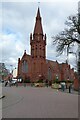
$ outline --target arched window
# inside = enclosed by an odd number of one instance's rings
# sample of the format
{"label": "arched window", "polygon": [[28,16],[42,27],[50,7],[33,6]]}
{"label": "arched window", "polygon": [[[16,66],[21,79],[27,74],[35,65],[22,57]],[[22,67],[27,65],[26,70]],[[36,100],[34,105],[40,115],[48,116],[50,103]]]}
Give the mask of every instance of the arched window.
{"label": "arched window", "polygon": [[22,63],[22,71],[23,73],[27,73],[28,71],[28,65],[27,61],[24,60]]}

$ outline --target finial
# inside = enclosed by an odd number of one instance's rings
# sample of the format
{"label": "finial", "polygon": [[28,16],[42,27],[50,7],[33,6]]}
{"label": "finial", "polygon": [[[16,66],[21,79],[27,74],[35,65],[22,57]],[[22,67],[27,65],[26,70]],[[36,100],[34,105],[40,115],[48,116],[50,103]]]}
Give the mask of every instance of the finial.
{"label": "finial", "polygon": [[46,33],[45,35],[45,41],[46,39]]}
{"label": "finial", "polygon": [[68,64],[68,60],[66,58],[66,64]]}
{"label": "finial", "polygon": [[32,40],[32,34],[31,32],[30,37]]}
{"label": "finial", "polygon": [[26,50],[24,50],[24,53],[26,53]]}
{"label": "finial", "polygon": [[24,50],[24,56],[26,54],[26,50]]}
{"label": "finial", "polygon": [[40,2],[38,2],[38,9],[40,6]]}
{"label": "finial", "polygon": [[18,58],[18,62],[20,62],[20,58]]}

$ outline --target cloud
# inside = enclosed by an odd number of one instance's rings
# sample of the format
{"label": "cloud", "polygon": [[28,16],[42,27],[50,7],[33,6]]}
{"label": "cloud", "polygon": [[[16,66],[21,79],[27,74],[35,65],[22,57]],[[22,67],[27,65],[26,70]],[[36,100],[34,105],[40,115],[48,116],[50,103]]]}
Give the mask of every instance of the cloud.
{"label": "cloud", "polygon": [[[22,2],[20,3],[24,2],[28,2],[26,3],[33,2],[38,3],[38,2],[37,0],[32,1],[34,0],[3,0],[3,2]],[[49,2],[53,2],[51,3],[55,2],[55,0],[40,0],[39,2]],[[63,0],[56,0],[57,3],[58,2],[63,2],[65,1]],[[72,2],[76,0],[68,0],[66,1],[64,2]]]}
{"label": "cloud", "polygon": [[[2,22],[2,32],[0,28],[0,54],[2,54],[2,60],[7,64],[13,64],[15,67],[17,64],[17,60],[19,57],[21,58],[25,49],[26,49],[27,53],[30,54],[30,33],[33,32],[35,21],[36,14],[37,10],[38,3],[36,2],[23,2],[25,1],[21,2],[17,0],[15,1],[17,2],[6,2],[10,0],[3,0],[2,6],[2,8],[0,4],[0,27],[1,25],[1,20]],[[63,55],[60,57],[56,58],[56,49],[53,45],[52,47],[52,39],[51,37],[64,29],[65,26],[64,23],[68,16],[72,14],[76,14],[77,13],[78,5],[78,0],[69,0],[65,2],[60,0],[61,1],[56,0],[58,1],[49,2],[51,1],[44,2],[46,1],[40,3],[40,8],[42,20],[44,34],[45,32],[47,35],[47,58],[54,60],[63,61],[65,61],[66,57]]]}
{"label": "cloud", "polygon": [[21,56],[22,54],[22,50],[23,52],[24,45],[21,41],[20,38],[19,40],[16,34],[9,34],[5,35],[7,34],[4,34],[0,35],[1,40],[0,38],[0,41],[1,45],[0,43],[0,54],[2,54],[2,59],[0,57],[0,62],[2,60],[2,62],[6,62],[6,64],[17,64],[18,56],[18,55]]}

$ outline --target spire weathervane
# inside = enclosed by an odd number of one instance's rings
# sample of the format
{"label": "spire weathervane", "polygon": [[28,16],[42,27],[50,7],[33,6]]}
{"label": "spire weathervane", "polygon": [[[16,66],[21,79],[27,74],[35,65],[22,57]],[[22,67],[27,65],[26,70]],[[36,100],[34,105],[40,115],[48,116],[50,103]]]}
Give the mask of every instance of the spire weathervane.
{"label": "spire weathervane", "polygon": [[40,2],[38,2],[38,7],[40,7]]}

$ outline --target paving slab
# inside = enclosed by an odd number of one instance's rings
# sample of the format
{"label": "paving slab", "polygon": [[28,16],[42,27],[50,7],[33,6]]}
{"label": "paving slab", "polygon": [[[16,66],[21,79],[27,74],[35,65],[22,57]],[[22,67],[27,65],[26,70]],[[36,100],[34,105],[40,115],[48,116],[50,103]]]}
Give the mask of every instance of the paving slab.
{"label": "paving slab", "polygon": [[49,87],[48,88],[44,87],[38,88],[40,87],[3,87],[3,94],[7,95],[6,96],[2,101],[2,114],[3,118],[77,118],[78,116],[78,95],[76,94],[63,93],[63,92],[55,90]]}

